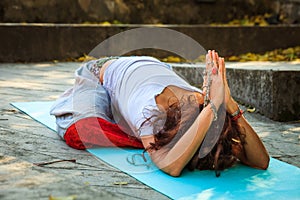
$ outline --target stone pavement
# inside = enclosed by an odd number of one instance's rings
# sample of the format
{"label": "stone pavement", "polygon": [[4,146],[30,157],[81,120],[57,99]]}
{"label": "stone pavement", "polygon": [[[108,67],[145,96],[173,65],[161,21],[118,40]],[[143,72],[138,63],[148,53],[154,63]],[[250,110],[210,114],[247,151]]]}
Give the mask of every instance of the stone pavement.
{"label": "stone pavement", "polygon": [[[73,72],[81,63],[33,63],[31,64],[0,64],[0,180],[0,199],[48,199],[50,195],[57,197],[67,197],[71,199],[74,195],[79,199],[168,199],[168,198],[120,171],[110,166],[86,152],[73,149],[67,146],[55,133],[9,105],[10,102],[36,101],[47,101],[54,100],[73,83]],[[300,167],[300,150],[299,146],[300,136],[300,121],[283,123],[270,120],[256,113],[245,113],[246,117],[263,140],[271,156]],[[76,159],[76,163],[70,162],[63,162],[46,165],[42,167],[34,165],[34,163],[46,162],[63,159]]]}

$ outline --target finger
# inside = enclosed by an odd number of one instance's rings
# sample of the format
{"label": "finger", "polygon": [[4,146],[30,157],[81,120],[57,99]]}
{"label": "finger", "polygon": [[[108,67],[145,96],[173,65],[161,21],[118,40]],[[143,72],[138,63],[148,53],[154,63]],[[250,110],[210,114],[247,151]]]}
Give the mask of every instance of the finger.
{"label": "finger", "polygon": [[212,62],[213,60],[213,54],[214,50],[210,50],[210,58]]}
{"label": "finger", "polygon": [[226,70],[224,58],[221,58],[222,67],[223,75],[223,79],[225,83],[227,83],[226,72]]}
{"label": "finger", "polygon": [[217,52],[216,53],[216,57],[217,65],[218,69],[220,66],[219,60],[219,56]]}
{"label": "finger", "polygon": [[225,62],[224,58],[222,58],[222,63],[224,70],[225,75],[226,75],[226,71]]}
{"label": "finger", "polygon": [[206,55],[206,69],[209,70],[212,66],[212,53],[210,49]]}
{"label": "finger", "polygon": [[209,58],[209,54],[206,54],[206,60],[205,64],[206,62],[205,66],[205,70],[203,71],[203,75],[206,76],[206,74],[209,68],[209,61],[210,63]]}
{"label": "finger", "polygon": [[218,53],[216,53],[216,56],[218,64],[218,68],[222,67],[222,63],[221,58],[223,57],[219,57]]}
{"label": "finger", "polygon": [[217,67],[220,67],[219,58],[219,56],[217,52],[215,52],[217,63]]}
{"label": "finger", "polygon": [[219,63],[219,68],[223,79],[223,81],[225,77],[224,72],[223,61],[221,57],[220,57],[218,61]]}
{"label": "finger", "polygon": [[221,58],[223,71],[224,77],[225,80],[226,78],[226,71],[224,58]]}
{"label": "finger", "polygon": [[219,73],[221,76],[224,82],[224,69],[222,64],[222,60],[223,59],[219,58],[218,57],[219,66],[218,70],[219,68]]}
{"label": "finger", "polygon": [[213,62],[215,67],[218,67],[217,63],[216,54],[214,50],[213,50],[212,54]]}
{"label": "finger", "polygon": [[207,53],[206,56],[206,68],[209,62],[209,58],[210,60],[209,55],[209,53]]}
{"label": "finger", "polygon": [[211,63],[210,66],[211,67],[212,67],[213,57],[213,51],[210,50],[209,53],[209,62]]}

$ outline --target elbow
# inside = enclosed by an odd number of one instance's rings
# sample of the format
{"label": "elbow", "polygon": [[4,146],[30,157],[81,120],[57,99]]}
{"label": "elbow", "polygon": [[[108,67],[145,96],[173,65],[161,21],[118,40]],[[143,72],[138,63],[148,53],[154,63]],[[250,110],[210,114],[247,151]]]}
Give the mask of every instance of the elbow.
{"label": "elbow", "polygon": [[270,157],[268,156],[263,164],[262,164],[261,168],[264,170],[265,170],[269,167]]}
{"label": "elbow", "polygon": [[181,175],[182,169],[170,167],[167,167],[160,169],[167,174],[173,177],[179,177]]}
{"label": "elbow", "polygon": [[165,172],[169,175],[173,177],[179,177],[181,174],[181,170],[180,172],[175,170],[171,170],[173,171],[167,171],[169,172],[163,171]]}
{"label": "elbow", "polygon": [[244,165],[245,164],[249,166],[254,168],[263,170],[267,170],[269,166],[270,158],[268,155],[267,157],[263,158],[264,159],[253,161],[255,162],[243,161]]}
{"label": "elbow", "polygon": [[177,162],[171,162],[173,163],[167,162],[165,161],[167,160],[163,160],[163,159],[158,162],[154,160],[154,161],[159,169],[163,171],[165,173],[173,177],[178,177],[180,176],[182,171],[184,167],[183,165],[179,165],[181,164]]}
{"label": "elbow", "polygon": [[257,168],[264,170],[267,170],[269,166],[270,158],[269,156],[267,157],[261,162]]}

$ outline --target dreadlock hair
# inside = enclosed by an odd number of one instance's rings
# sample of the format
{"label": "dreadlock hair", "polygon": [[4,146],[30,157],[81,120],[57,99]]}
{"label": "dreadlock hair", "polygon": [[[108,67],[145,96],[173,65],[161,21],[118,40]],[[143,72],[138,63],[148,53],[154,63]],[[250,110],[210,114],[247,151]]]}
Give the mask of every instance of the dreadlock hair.
{"label": "dreadlock hair", "polygon": [[[194,96],[188,96],[188,98],[183,98],[177,103],[170,104],[167,110],[163,112],[155,110],[156,114],[151,116],[144,121],[141,126],[148,122],[153,126],[154,134],[154,143],[150,143],[150,146],[144,150],[158,150],[163,147],[171,149],[184,134],[193,123],[199,114],[203,109],[203,104],[199,105]],[[204,157],[200,159],[199,156],[199,152],[201,145],[186,166],[190,170],[198,169],[201,170],[215,170],[217,178],[220,175],[219,170],[223,170],[234,165],[237,159],[232,150],[235,148],[235,150],[241,151],[245,142],[245,136],[241,133],[241,129],[237,123],[231,119],[229,113],[226,113],[224,125],[219,138],[217,142],[210,152]],[[165,117],[163,127],[157,123]]]}

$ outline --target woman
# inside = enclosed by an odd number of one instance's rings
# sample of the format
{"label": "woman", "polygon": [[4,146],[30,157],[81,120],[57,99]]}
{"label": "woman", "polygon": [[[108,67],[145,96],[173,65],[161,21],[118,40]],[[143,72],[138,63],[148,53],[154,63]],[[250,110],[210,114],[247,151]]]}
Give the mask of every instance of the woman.
{"label": "woman", "polygon": [[[76,131],[67,131],[75,124],[89,117],[96,117],[105,120],[99,121],[102,130],[100,135],[95,131],[86,135],[86,131],[79,137],[87,144],[91,138],[98,134],[98,145],[107,147],[106,143],[102,145],[102,141],[106,137],[118,146],[126,146],[141,147],[141,144],[150,155],[155,164],[166,173],[172,176],[179,176],[185,167],[192,169],[216,169],[216,176],[220,176],[218,171],[232,166],[238,160],[247,165],[261,169],[267,169],[269,161],[268,153],[256,133],[243,116],[237,104],[231,96],[226,77],[224,58],[219,57],[215,51],[208,51],[206,58],[206,75],[204,79],[203,91],[191,86],[172,71],[171,67],[153,58],[147,57],[125,57],[104,59],[88,63],[77,71],[77,79],[74,87],[66,92],[56,103],[50,112],[57,117],[58,132],[66,139],[77,133],[80,126],[75,127]],[[216,144],[213,143],[209,151],[202,156],[198,156],[203,152],[200,147],[206,135],[211,134],[209,130],[214,129],[213,122],[220,118],[218,110],[224,105],[226,110],[225,123]],[[105,131],[102,125],[108,122],[117,124],[122,131],[115,127],[117,131]],[[119,139],[115,142],[115,136],[121,132],[125,134],[118,135]],[[109,124],[110,128],[116,124]],[[85,98],[89,96],[94,98]]]}

